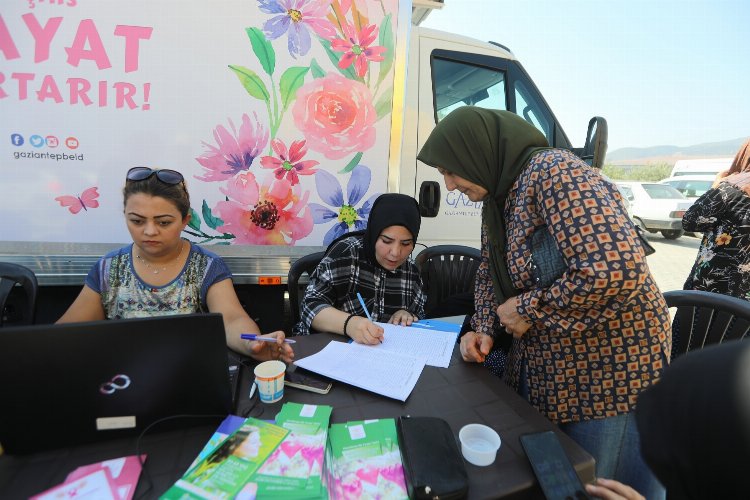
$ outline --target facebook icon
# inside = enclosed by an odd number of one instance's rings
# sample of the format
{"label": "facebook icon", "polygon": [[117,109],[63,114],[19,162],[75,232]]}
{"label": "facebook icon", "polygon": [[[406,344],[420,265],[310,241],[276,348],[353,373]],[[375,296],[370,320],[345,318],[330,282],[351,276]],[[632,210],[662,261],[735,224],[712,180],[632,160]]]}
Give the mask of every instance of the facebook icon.
{"label": "facebook icon", "polygon": [[18,134],[12,134],[11,136],[11,140],[12,144],[18,147],[18,146],[22,146],[24,143],[24,139],[22,135]]}

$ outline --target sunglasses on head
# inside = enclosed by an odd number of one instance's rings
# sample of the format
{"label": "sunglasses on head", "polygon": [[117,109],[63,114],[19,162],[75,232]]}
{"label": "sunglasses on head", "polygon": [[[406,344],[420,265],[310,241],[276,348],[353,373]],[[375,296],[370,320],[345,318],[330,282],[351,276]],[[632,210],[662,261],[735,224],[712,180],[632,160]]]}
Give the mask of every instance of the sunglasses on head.
{"label": "sunglasses on head", "polygon": [[184,181],[183,175],[179,172],[169,169],[154,169],[147,167],[133,167],[127,172],[126,179],[129,181],[140,181],[148,179],[155,174],[158,180],[169,185],[177,185]]}

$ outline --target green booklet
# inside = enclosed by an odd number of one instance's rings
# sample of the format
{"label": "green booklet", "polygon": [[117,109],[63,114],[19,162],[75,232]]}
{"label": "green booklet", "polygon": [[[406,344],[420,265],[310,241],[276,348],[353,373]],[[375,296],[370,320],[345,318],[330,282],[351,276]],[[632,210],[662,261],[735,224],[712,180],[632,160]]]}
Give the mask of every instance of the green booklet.
{"label": "green booklet", "polygon": [[323,405],[300,404],[290,402],[284,404],[276,419],[276,424],[291,431],[280,445],[265,462],[254,476],[252,480],[258,484],[257,498],[267,498],[299,499],[306,498],[327,498],[327,492],[322,480],[324,453],[332,407]]}
{"label": "green booklet", "polygon": [[258,484],[250,481],[255,473],[289,433],[288,429],[253,418],[248,418],[240,427],[193,467],[165,493],[160,498],[165,499],[233,498],[237,496],[243,498],[255,498]]}
{"label": "green booklet", "polygon": [[398,443],[397,432],[394,419],[381,419],[379,420],[353,421],[345,424],[332,424],[329,430],[329,441],[326,453],[326,479],[331,498],[340,499],[386,498],[393,499],[408,499],[403,468]]}

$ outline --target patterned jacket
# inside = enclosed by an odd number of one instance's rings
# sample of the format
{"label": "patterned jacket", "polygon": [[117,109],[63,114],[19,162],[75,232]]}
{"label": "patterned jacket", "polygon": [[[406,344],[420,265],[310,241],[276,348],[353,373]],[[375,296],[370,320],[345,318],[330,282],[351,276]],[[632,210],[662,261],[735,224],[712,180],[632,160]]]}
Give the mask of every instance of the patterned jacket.
{"label": "patterned jacket", "polygon": [[[669,362],[671,331],[668,308],[648,268],[643,249],[623,207],[620,193],[596,172],[570,152],[555,149],[537,153],[520,175],[509,193],[505,209],[507,244],[506,262],[513,285],[520,291],[518,312],[532,325],[522,338],[513,342],[505,375],[507,382],[518,390],[524,372],[531,404],[552,421],[560,423],[608,417],[631,411],[641,391],[655,382]],[[547,288],[536,287],[531,272],[531,236],[536,228],[545,225],[555,239],[569,270]],[[483,236],[483,262],[477,274],[475,323],[482,323],[483,315],[490,327],[496,322],[494,292],[488,270],[486,242]]]}

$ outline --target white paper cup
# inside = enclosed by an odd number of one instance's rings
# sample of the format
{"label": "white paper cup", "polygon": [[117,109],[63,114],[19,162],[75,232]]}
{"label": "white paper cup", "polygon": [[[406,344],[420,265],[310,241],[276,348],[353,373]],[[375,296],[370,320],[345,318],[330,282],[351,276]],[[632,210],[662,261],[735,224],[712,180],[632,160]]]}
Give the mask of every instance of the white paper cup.
{"label": "white paper cup", "polygon": [[501,440],[498,434],[490,427],[480,424],[468,424],[459,430],[459,439],[461,443],[462,454],[467,461],[478,466],[486,466],[492,464],[496,457],[497,452],[501,444]]}
{"label": "white paper cup", "polygon": [[286,366],[282,361],[276,360],[262,362],[254,368],[255,382],[257,386],[260,400],[265,403],[273,403],[282,399],[284,390],[284,377]]}

